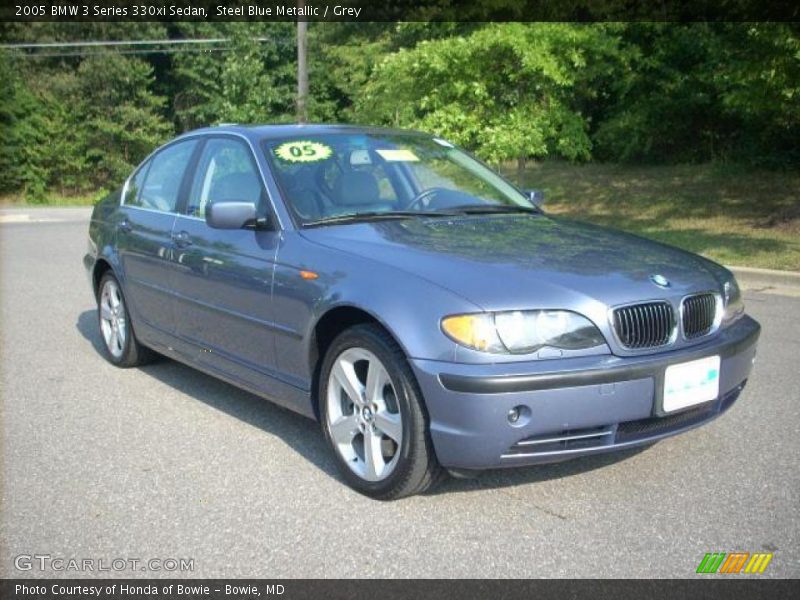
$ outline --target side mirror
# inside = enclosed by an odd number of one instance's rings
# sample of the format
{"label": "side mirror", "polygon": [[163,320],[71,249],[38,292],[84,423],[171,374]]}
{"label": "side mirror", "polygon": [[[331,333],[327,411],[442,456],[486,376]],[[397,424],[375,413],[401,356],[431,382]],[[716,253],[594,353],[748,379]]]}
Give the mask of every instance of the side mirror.
{"label": "side mirror", "polygon": [[535,207],[540,208],[544,205],[545,199],[545,195],[543,190],[530,189],[532,190],[526,190],[525,193],[528,198],[529,202]]}
{"label": "side mirror", "polygon": [[259,225],[259,220],[257,217],[255,204],[251,202],[227,201],[222,201],[215,203],[211,203],[207,206],[205,217],[206,222],[210,227],[218,229],[240,229],[245,227]]}

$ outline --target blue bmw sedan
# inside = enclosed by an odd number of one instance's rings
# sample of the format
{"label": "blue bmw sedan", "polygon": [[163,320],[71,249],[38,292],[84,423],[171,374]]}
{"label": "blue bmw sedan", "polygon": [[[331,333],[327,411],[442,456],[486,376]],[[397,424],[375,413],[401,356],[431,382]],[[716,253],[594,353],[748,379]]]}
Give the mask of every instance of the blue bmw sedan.
{"label": "blue bmw sedan", "polygon": [[85,263],[97,301],[99,329],[109,362],[120,367],[140,366],[158,352],[319,421],[343,477],[357,491],[379,499],[393,499],[424,491],[443,474],[544,463],[649,444],[708,422],[730,408],[743,389],[754,361],[760,326],[746,314],[735,278],[726,268],[691,253],[626,234],[545,214],[538,195],[521,191],[445,139],[414,132],[342,126],[224,126],[188,132],[156,150],[137,167],[121,188],[94,207]]}

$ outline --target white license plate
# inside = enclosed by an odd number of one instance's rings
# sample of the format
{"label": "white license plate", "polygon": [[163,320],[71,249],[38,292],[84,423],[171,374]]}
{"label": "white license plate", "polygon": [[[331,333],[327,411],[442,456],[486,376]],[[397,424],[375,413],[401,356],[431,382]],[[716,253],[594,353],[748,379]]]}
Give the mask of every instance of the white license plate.
{"label": "white license plate", "polygon": [[693,361],[672,365],[666,368],[664,377],[663,410],[669,412],[715,399],[719,396],[719,382],[720,356],[712,356]]}

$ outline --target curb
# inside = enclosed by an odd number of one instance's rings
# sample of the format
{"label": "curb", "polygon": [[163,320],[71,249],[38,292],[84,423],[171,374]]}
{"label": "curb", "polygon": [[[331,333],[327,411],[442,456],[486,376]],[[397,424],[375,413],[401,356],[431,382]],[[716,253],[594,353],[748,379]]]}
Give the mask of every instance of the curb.
{"label": "curb", "polygon": [[743,289],[754,291],[770,291],[774,293],[788,293],[792,295],[800,295],[800,272],[765,269],[749,267],[726,266],[726,268],[733,272]]}
{"label": "curb", "polygon": [[0,207],[0,224],[25,224],[59,222],[88,222],[92,212],[93,206],[69,207],[49,207],[27,206],[25,207]]}

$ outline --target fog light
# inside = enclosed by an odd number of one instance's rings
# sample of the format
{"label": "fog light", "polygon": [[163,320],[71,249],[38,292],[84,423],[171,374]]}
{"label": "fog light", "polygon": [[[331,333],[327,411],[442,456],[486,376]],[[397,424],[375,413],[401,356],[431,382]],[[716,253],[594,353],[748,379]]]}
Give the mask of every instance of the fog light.
{"label": "fog light", "polygon": [[531,411],[529,407],[525,405],[517,405],[509,410],[507,413],[507,420],[510,426],[515,428],[519,428],[527,426],[531,419]]}

